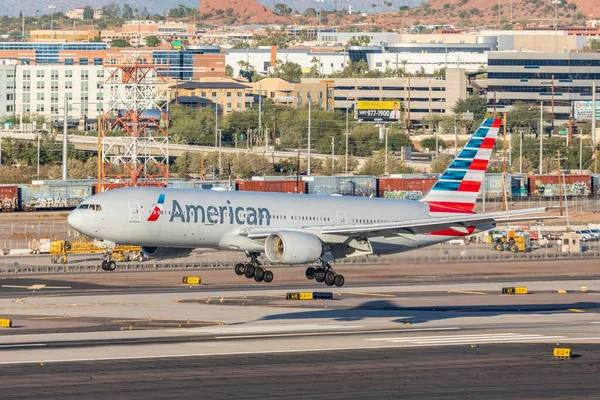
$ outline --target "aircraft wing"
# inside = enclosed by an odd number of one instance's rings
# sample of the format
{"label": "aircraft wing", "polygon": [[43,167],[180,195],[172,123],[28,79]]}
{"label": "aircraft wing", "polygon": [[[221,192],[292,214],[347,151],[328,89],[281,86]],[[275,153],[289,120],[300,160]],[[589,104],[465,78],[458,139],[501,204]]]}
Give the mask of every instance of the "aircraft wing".
{"label": "aircraft wing", "polygon": [[[449,216],[444,216],[384,223],[328,226],[308,226],[294,229],[310,231],[315,234],[329,235],[366,236],[374,237],[381,236],[387,236],[391,234],[425,234],[447,229],[452,229],[461,233],[469,233],[466,227],[470,227],[501,222],[510,222],[512,217],[534,214],[539,214],[545,212],[546,208],[538,208],[491,213],[475,214],[461,214]],[[258,228],[247,230],[242,233],[253,239],[264,238],[282,229]],[[540,217],[531,217],[530,220],[541,219]],[[521,217],[514,220],[523,221]]]}

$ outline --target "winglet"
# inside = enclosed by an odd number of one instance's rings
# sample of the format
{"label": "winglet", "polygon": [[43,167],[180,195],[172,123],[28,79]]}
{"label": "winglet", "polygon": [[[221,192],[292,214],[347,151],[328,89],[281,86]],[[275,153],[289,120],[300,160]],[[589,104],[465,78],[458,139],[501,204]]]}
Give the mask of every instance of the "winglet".
{"label": "winglet", "polygon": [[422,201],[430,205],[430,212],[459,213],[472,213],[474,209],[477,195],[481,187],[502,120],[495,118],[487,118],[480,126],[455,159],[441,176]]}

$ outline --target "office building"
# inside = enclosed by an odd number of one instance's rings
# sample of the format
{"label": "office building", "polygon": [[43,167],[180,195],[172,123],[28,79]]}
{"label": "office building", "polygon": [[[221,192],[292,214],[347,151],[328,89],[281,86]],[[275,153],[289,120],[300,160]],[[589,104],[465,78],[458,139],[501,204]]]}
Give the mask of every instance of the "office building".
{"label": "office building", "polygon": [[538,105],[543,101],[545,112],[554,112],[555,124],[567,123],[570,117],[572,101],[592,100],[592,85],[593,81],[600,87],[600,54],[593,52],[563,53],[544,52],[490,52],[488,56],[488,78],[487,82],[488,110],[508,111],[515,102],[519,101]]}

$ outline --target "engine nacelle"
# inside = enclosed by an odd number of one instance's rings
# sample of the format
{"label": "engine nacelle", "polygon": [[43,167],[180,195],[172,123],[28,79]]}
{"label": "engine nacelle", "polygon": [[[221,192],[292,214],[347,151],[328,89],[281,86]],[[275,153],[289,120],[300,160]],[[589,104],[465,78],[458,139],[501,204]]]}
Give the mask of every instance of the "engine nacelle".
{"label": "engine nacelle", "polygon": [[174,258],[187,257],[192,252],[193,248],[186,248],[164,247],[141,247],[141,251],[146,255],[150,257],[157,258]]}
{"label": "engine nacelle", "polygon": [[293,231],[283,231],[268,236],[265,245],[265,253],[267,257],[272,263],[290,264],[302,264],[315,262],[322,256],[323,250],[323,245],[320,239],[313,234]]}

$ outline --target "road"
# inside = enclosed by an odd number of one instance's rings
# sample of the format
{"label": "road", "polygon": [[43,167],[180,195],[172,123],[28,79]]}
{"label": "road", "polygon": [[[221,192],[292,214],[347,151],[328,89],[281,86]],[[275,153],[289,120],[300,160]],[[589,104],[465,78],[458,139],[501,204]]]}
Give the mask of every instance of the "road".
{"label": "road", "polygon": [[[121,274],[110,285],[106,274],[76,274],[33,276],[14,276],[3,279],[0,289],[0,317],[13,319],[14,328],[0,330],[0,391],[12,399],[44,398],[187,398],[201,396],[205,398],[424,398],[428,399],[563,398],[597,398],[600,354],[600,278],[594,276],[564,279],[559,276],[541,278],[528,262],[519,268],[530,268],[528,276],[506,280],[472,276],[463,281],[453,275],[436,282],[433,278],[405,277],[405,283],[358,275],[347,287],[331,289],[311,281],[292,281],[286,278],[276,286],[261,285],[235,276],[208,275],[208,284],[189,288],[173,281],[173,273],[148,272]],[[333,301],[287,301],[284,295],[289,291],[333,291]],[[527,285],[530,294],[523,296],[501,295],[502,286]],[[552,353],[557,344],[572,349],[576,357],[566,360],[553,359]],[[552,264],[561,261],[548,261],[547,271],[554,271]]]}

